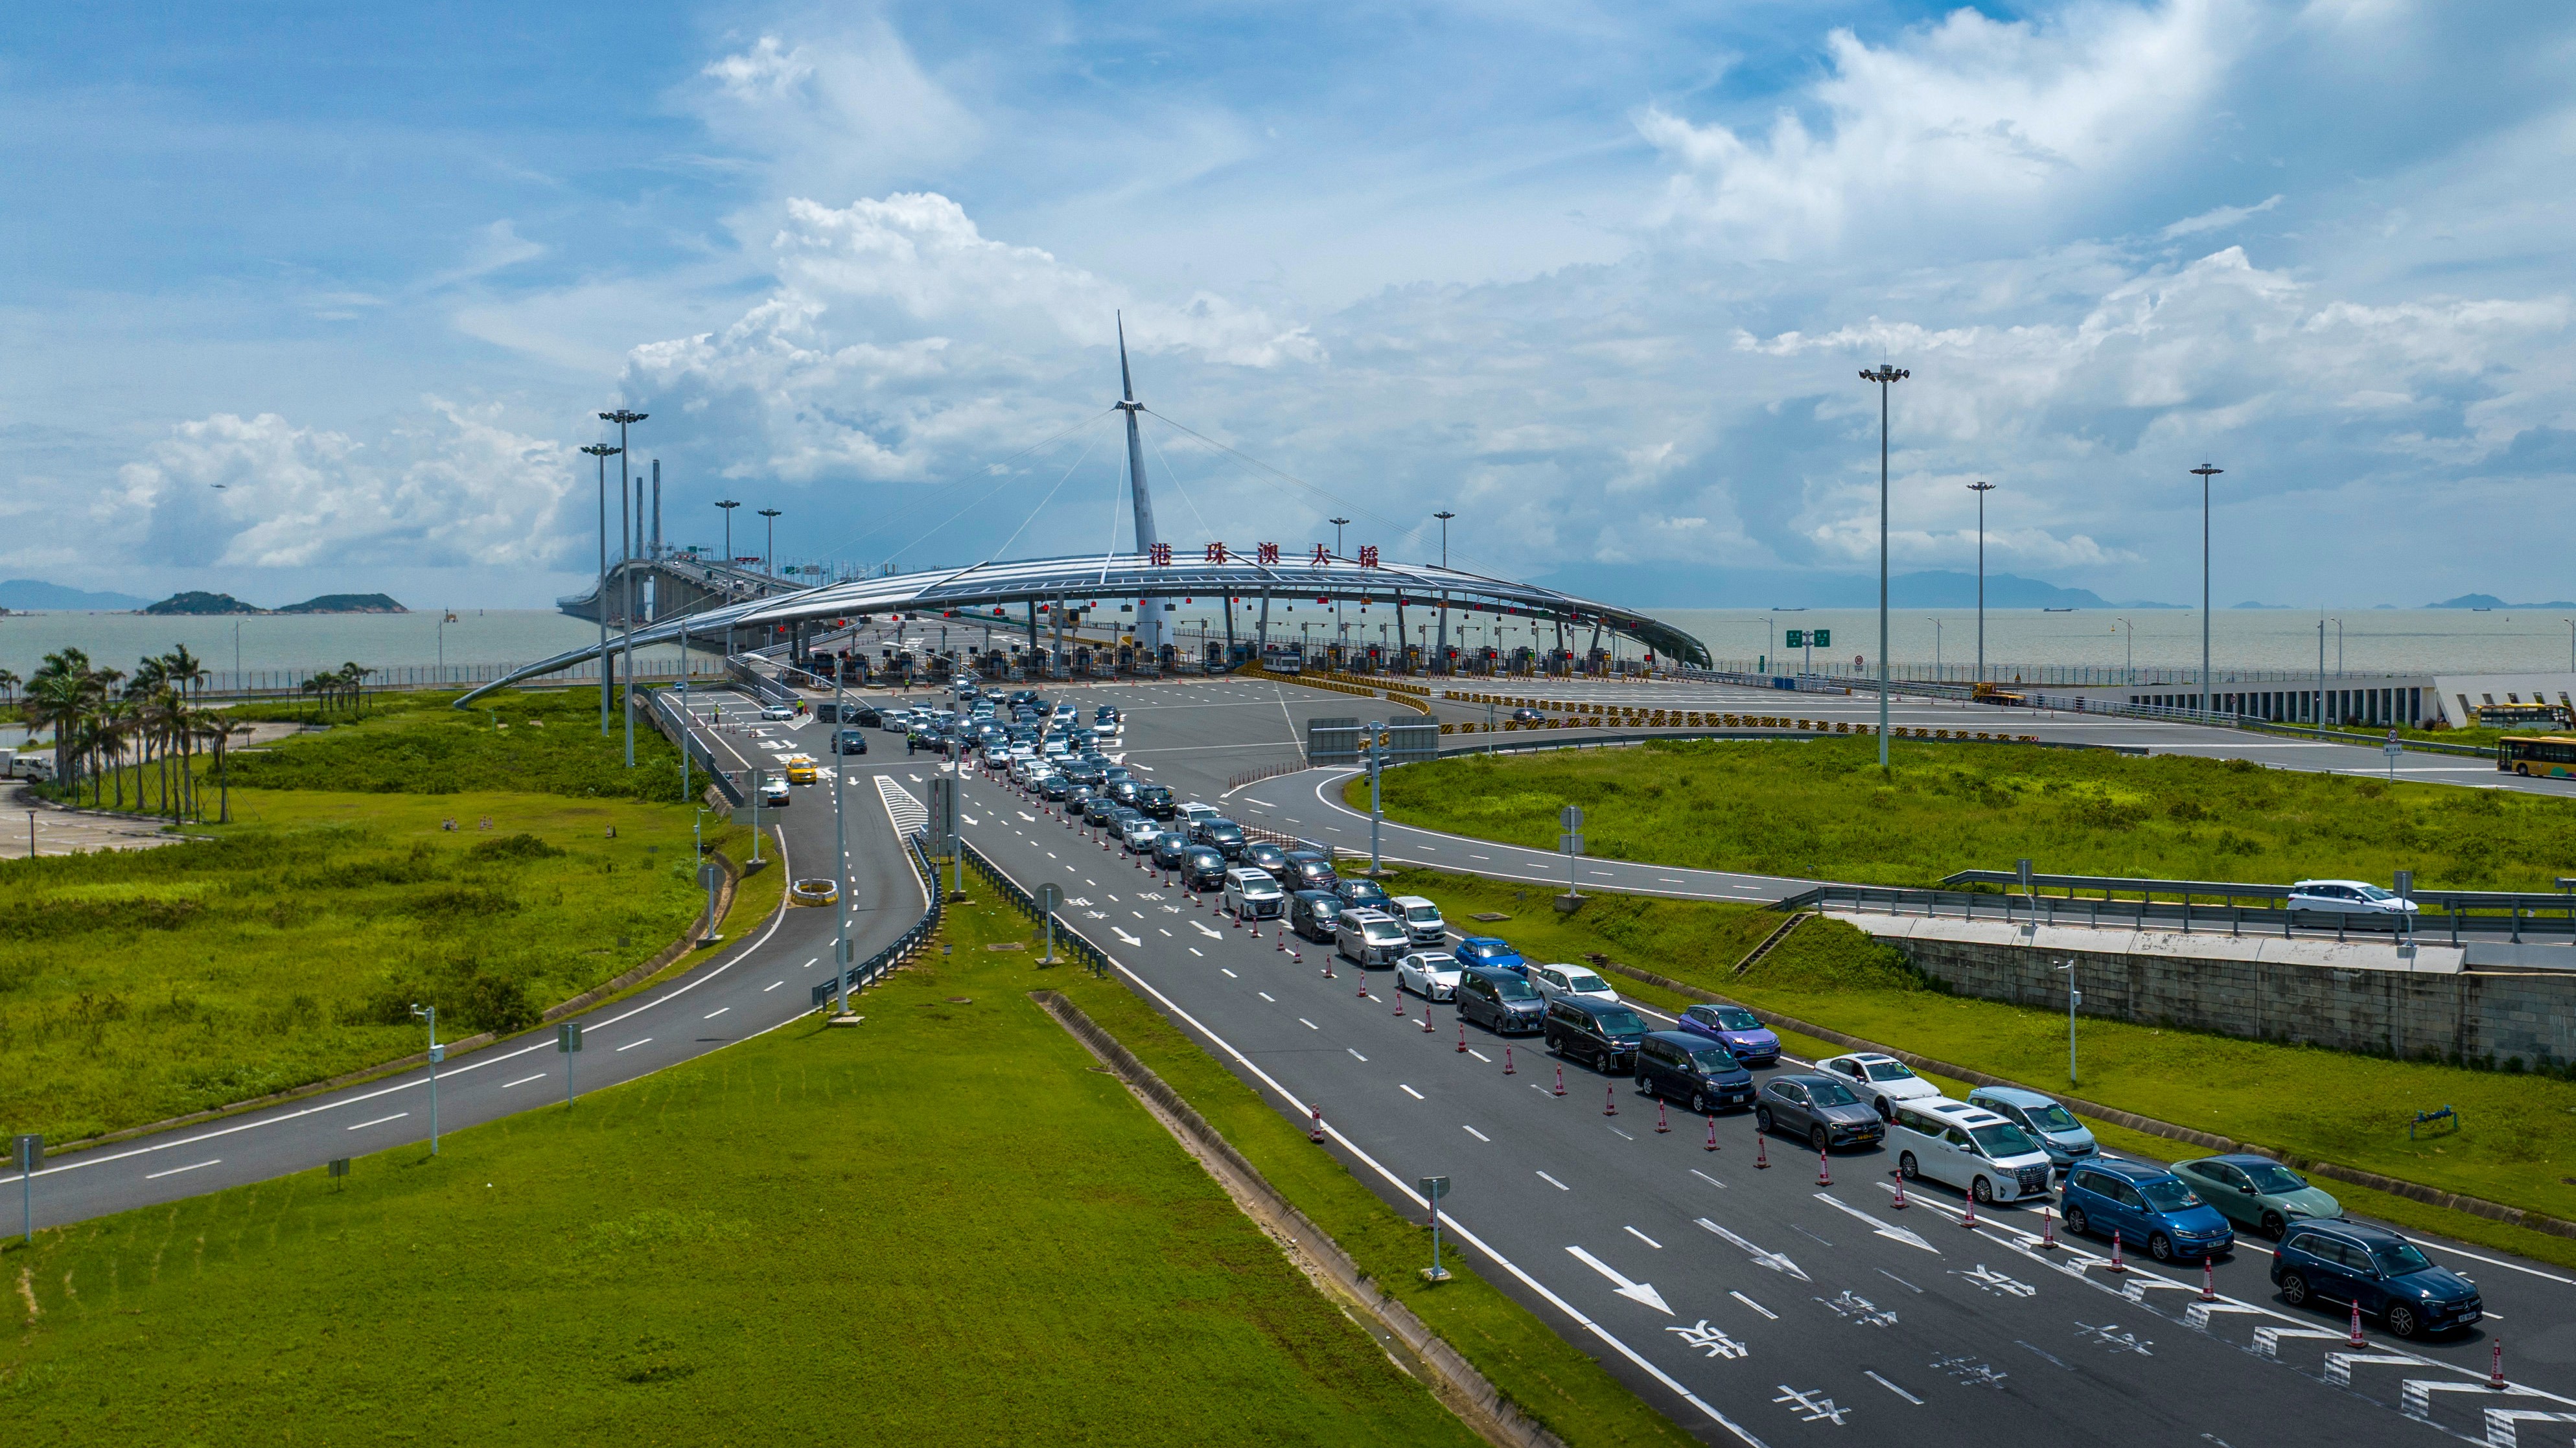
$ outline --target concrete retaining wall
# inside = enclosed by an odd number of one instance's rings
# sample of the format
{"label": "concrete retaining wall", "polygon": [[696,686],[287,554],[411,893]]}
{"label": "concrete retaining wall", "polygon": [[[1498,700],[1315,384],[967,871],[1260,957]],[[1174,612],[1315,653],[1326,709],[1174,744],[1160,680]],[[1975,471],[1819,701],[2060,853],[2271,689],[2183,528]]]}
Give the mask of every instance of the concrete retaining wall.
{"label": "concrete retaining wall", "polygon": [[2079,1014],[2356,1051],[2558,1066],[2576,1060],[2576,971],[2468,969],[2459,948],[2425,944],[2409,959],[2385,942],[2353,943],[2018,924],[1834,912],[1838,918],[1899,948],[1913,965],[1961,994],[2041,1008],[2064,1008],[2067,976],[2052,968],[2073,958],[2083,998]]}

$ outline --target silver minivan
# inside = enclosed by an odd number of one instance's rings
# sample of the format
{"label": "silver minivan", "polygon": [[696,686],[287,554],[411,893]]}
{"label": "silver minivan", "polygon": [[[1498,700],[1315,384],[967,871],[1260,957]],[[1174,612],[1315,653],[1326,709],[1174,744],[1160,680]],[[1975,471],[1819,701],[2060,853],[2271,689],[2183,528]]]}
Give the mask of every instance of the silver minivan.
{"label": "silver minivan", "polygon": [[2050,1158],[2024,1129],[1991,1110],[1943,1098],[1919,1098],[1895,1103],[1885,1145],[1898,1153],[1899,1173],[1910,1180],[1926,1177],[1963,1190],[1980,1205],[2048,1197],[2054,1179]]}
{"label": "silver minivan", "polygon": [[1234,867],[1227,870],[1221,893],[1220,909],[1238,920],[1278,919],[1284,912],[1286,896],[1276,881],[1265,871],[1258,868]]}
{"label": "silver minivan", "polygon": [[1408,933],[1400,922],[1382,912],[1372,909],[1345,909],[1338,918],[1336,936],[1336,953],[1363,966],[1391,966],[1412,948]]}
{"label": "silver minivan", "polygon": [[1438,907],[1429,899],[1418,896],[1402,896],[1391,899],[1392,912],[1404,922],[1414,943],[1421,946],[1445,946],[1447,939],[1447,927]]}

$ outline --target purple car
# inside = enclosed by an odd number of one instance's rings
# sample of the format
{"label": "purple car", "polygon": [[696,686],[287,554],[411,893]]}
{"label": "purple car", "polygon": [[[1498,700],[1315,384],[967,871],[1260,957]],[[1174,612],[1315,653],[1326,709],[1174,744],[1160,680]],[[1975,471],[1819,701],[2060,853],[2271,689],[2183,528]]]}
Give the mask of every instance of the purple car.
{"label": "purple car", "polygon": [[1767,1067],[1776,1063],[1782,1047],[1778,1036],[1762,1024],[1751,1012],[1736,1006],[1702,1004],[1689,1007],[1679,1018],[1679,1026],[1684,1031],[1712,1038],[1725,1045],[1740,1063],[1748,1067]]}

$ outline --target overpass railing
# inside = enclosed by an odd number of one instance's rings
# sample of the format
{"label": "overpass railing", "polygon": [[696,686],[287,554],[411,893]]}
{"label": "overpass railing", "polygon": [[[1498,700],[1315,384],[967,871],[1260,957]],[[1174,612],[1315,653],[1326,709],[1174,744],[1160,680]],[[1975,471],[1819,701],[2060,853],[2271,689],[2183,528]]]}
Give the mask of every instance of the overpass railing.
{"label": "overpass railing", "polygon": [[683,748],[697,767],[708,777],[730,805],[739,809],[747,800],[741,782],[717,761],[708,742],[701,737],[675,691],[665,688],[637,691],[647,698],[651,717],[659,730]]}
{"label": "overpass railing", "polygon": [[[860,963],[844,965],[839,972],[839,987],[844,998],[874,984],[929,942],[942,922],[944,898],[938,882],[936,867],[932,864],[919,835],[906,838],[907,857],[926,888],[930,900],[922,916],[897,939]],[[812,1007],[821,1008],[834,997],[834,982],[828,980],[812,988]]]}
{"label": "overpass railing", "polygon": [[800,698],[795,691],[772,677],[762,674],[754,664],[761,662],[756,655],[729,655],[725,662],[726,675],[756,699],[765,704],[795,704]]}
{"label": "overpass railing", "polygon": [[[2244,899],[2286,898],[2287,889],[2215,882],[2151,882],[2181,895],[2175,901],[1836,884],[1817,886],[1768,905],[1772,911],[1839,910],[1931,919],[1985,920],[2014,925],[2044,925],[2337,940],[2403,936],[2406,918],[2393,913],[2348,914],[2243,904]],[[2576,895],[2479,892],[2415,892],[2420,909],[2413,922],[2414,940],[2458,945],[2469,939],[2523,943],[2526,937],[2576,942]],[[2083,877],[2033,877],[2038,882]]]}

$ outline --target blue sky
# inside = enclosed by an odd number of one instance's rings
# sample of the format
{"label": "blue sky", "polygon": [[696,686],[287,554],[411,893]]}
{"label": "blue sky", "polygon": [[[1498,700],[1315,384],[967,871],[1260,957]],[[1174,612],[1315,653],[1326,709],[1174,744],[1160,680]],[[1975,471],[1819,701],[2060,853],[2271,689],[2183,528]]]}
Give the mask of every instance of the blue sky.
{"label": "blue sky", "polygon": [[[1670,7],[513,6],[58,8],[0,37],[0,289],[0,574],[146,593],[211,586],[270,603],[334,588],[533,606],[572,586],[594,552],[593,412],[621,401],[651,413],[636,451],[662,460],[673,536],[713,542],[716,496],[785,509],[782,555],[916,565],[1104,547],[1116,535],[1111,313],[1127,314],[1167,540],[1309,543],[1336,509],[1398,556],[1437,551],[1427,515],[1447,506],[1462,562],[1666,602],[1789,602],[1803,581],[1875,566],[1875,398],[1854,374],[1883,357],[1915,373],[1895,394],[1894,554],[1899,570],[1973,565],[1973,479],[1991,478],[1989,566],[2129,599],[2197,597],[2197,461],[2217,461],[2219,601],[2408,605],[2465,591],[2563,597],[2570,409],[2571,14],[2533,5],[2175,1],[1968,8],[1854,3]],[[1238,463],[1174,424],[1236,448],[1296,481]]]}

